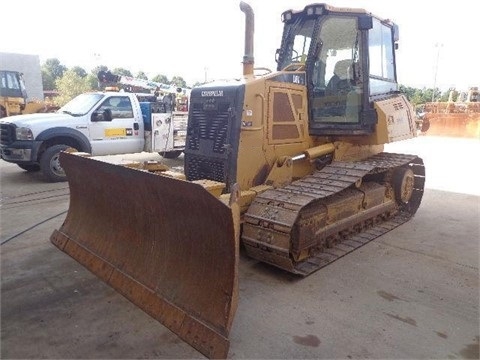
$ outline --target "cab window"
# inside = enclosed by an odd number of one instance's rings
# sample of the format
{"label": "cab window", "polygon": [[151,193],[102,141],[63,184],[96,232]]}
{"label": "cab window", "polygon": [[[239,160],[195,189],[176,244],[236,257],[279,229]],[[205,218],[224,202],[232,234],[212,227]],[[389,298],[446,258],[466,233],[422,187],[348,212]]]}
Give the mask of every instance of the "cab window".
{"label": "cab window", "polygon": [[312,116],[311,123],[312,128],[326,124],[358,124],[361,107],[361,96],[362,90],[358,83],[355,73],[359,71],[359,32],[357,28],[357,17],[333,16],[325,19],[321,24],[320,39],[321,48],[315,60],[311,82],[313,86],[313,99],[311,109]]}
{"label": "cab window", "polygon": [[110,110],[112,115],[112,119],[119,118],[133,118],[133,110],[130,98],[123,96],[115,96],[109,98],[104,101],[98,110],[102,112],[105,110]]}
{"label": "cab window", "polygon": [[370,82],[370,95],[375,95],[397,90],[396,77],[394,63],[394,51],[392,43],[392,28],[383,24],[377,19],[373,19],[373,27],[369,32],[369,42]]}

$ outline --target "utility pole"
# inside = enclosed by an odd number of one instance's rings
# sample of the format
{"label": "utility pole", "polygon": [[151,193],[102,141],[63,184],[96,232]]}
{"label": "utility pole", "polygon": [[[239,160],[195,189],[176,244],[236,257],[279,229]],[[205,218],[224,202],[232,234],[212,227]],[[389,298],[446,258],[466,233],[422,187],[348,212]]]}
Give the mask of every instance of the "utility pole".
{"label": "utility pole", "polygon": [[436,62],[434,76],[434,82],[432,96],[432,101],[433,103],[435,99],[436,87],[437,77],[439,61],[440,48],[444,45],[440,43],[436,43],[435,46],[438,50],[437,51]]}

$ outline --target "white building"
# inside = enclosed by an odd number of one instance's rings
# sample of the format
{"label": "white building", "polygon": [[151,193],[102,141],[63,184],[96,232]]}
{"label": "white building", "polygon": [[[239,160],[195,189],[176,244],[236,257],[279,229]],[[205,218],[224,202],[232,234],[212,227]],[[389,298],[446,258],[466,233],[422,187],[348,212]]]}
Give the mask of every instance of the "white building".
{"label": "white building", "polygon": [[3,70],[18,71],[22,73],[24,78],[28,99],[28,101],[39,100],[44,100],[41,69],[39,56],[35,55],[0,52],[0,69]]}

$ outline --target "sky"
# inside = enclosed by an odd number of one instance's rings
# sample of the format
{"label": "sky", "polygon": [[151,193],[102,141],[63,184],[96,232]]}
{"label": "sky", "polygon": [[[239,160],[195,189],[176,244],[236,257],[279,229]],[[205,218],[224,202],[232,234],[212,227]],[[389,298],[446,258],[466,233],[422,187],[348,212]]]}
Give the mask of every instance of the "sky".
{"label": "sky", "polygon": [[[170,78],[181,75],[189,85],[207,80],[238,78],[242,76],[242,59],[244,51],[244,32],[245,18],[239,7],[240,0],[183,0],[165,1],[137,0],[133,2],[105,0],[69,0],[23,0],[20,9],[15,1],[3,2],[2,8],[0,52],[6,52],[39,55],[41,65],[49,58],[56,58],[67,67],[79,66],[88,71],[99,65],[105,65],[112,69],[119,67],[126,68],[135,74],[142,70],[151,78],[160,73]],[[415,0],[390,1],[384,0],[333,0],[325,2],[332,6],[362,8],[382,18],[390,19],[399,25],[400,37],[397,59],[398,82],[403,85],[420,88],[438,87],[443,90],[454,88],[462,92],[472,86],[480,86],[479,61],[477,57],[478,35],[478,5],[472,0],[460,0],[435,4],[429,1]],[[275,50],[279,47],[282,33],[281,12],[290,9],[299,10],[319,0],[247,0],[255,14],[255,29],[254,48],[255,66],[276,69]]]}

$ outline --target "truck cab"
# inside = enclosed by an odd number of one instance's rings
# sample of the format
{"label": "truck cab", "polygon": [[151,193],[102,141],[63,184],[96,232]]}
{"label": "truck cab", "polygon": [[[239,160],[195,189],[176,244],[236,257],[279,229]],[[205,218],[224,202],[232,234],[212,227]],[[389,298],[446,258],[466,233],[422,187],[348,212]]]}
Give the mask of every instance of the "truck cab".
{"label": "truck cab", "polygon": [[[186,127],[186,116],[170,113],[157,114],[151,103],[140,103],[135,93],[115,92],[91,92],[77,96],[54,113],[22,115],[12,116],[0,120],[0,156],[4,161],[15,163],[21,168],[28,171],[41,171],[50,182],[66,181],[66,176],[59,161],[60,152],[70,148],[96,156],[157,151],[166,158],[180,155],[185,144],[183,130],[176,127]],[[184,118],[185,122],[180,121]]]}

